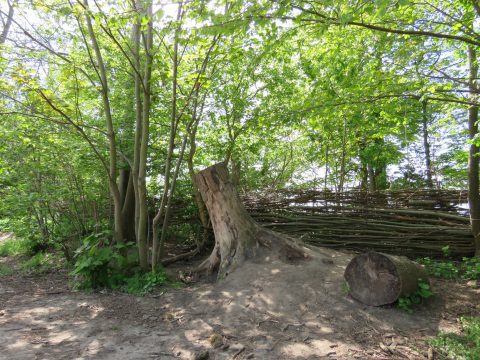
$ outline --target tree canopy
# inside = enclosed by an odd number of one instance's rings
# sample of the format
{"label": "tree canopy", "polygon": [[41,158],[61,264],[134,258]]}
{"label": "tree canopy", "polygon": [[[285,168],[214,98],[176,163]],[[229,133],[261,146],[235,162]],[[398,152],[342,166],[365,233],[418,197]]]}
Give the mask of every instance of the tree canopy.
{"label": "tree canopy", "polygon": [[92,232],[109,229],[116,244],[135,243],[139,265],[145,270],[166,259],[164,244],[169,235],[173,204],[180,198],[190,204],[206,229],[209,220],[195,181],[195,172],[221,160],[228,164],[234,183],[243,191],[290,188],[315,188],[340,192],[354,188],[371,191],[405,188],[469,189],[469,205],[478,254],[480,250],[480,208],[478,150],[478,69],[476,52],[480,42],[480,6],[476,0],[429,0],[420,3],[408,0],[344,1],[260,1],[226,0],[169,2],[144,0],[119,1],[11,0],[1,3],[0,60],[0,217],[7,218],[42,243],[58,243],[69,257],[81,239]]}

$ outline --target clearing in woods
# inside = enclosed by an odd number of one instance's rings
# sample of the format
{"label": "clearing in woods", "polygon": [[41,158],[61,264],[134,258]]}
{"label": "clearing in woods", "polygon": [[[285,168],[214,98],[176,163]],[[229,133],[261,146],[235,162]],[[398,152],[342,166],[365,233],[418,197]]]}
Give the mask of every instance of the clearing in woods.
{"label": "clearing in woods", "polygon": [[[18,271],[0,277],[0,358],[7,359],[270,359],[420,359],[428,357],[429,349],[425,341],[441,331],[459,332],[457,317],[465,315],[480,315],[480,290],[475,285],[460,282],[432,280],[435,296],[417,308],[413,314],[408,314],[392,306],[369,307],[356,302],[347,295],[342,273],[353,254],[322,249],[311,250],[312,260],[296,265],[275,261],[250,263],[228,276],[228,280],[215,283],[198,282],[179,289],[159,289],[156,293],[142,297],[107,291],[89,294],[71,291],[66,273],[59,272],[37,275],[25,275]],[[16,259],[0,257],[1,265],[16,269]]]}

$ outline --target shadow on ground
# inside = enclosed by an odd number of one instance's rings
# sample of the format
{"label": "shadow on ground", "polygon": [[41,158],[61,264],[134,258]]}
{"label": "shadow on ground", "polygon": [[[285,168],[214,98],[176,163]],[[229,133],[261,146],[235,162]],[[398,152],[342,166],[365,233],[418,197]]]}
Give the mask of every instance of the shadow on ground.
{"label": "shadow on ground", "polygon": [[428,349],[424,340],[442,330],[459,329],[456,320],[459,315],[480,315],[480,290],[451,282],[437,282],[433,284],[437,295],[410,315],[392,306],[376,308],[363,306],[349,297],[343,284],[343,271],[352,255],[322,249],[309,261],[294,266],[277,261],[250,263],[216,284],[199,284],[179,290],[167,289],[152,296],[138,297],[116,293],[84,294],[68,290],[65,274],[55,273],[40,277],[27,277],[16,274],[0,277],[0,358],[13,359],[192,359],[208,350],[209,359],[376,359],[424,358]]}

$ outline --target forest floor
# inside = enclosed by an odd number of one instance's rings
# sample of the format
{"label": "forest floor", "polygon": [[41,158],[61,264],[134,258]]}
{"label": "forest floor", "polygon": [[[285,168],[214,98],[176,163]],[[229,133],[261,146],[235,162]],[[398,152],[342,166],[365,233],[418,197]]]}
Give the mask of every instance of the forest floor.
{"label": "forest floor", "polygon": [[432,285],[435,296],[416,308],[412,315],[393,306],[381,307],[366,307],[347,296],[343,280],[344,269],[352,254],[322,249],[317,249],[315,258],[304,263],[293,265],[275,261],[250,263],[218,283],[197,282],[180,289],[163,288],[155,293],[142,297],[107,291],[88,294],[71,290],[67,271],[56,271],[40,274],[26,274],[18,270],[18,258],[0,258],[0,264],[15,271],[0,275],[0,359],[129,359],[349,359],[421,359],[431,357],[431,350],[426,342],[440,331],[459,332],[458,317],[465,315],[480,315],[480,288],[472,283],[433,280]]}

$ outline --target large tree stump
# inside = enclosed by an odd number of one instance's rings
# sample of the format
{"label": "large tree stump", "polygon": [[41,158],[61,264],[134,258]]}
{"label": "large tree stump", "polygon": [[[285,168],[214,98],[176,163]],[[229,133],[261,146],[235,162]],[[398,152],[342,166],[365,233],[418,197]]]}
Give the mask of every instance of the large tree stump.
{"label": "large tree stump", "polygon": [[243,264],[247,259],[258,258],[262,255],[272,256],[276,255],[284,260],[293,260],[304,259],[308,257],[301,246],[288,237],[263,228],[257,224],[247,212],[240,199],[237,192],[230,179],[225,163],[219,163],[203,170],[196,174],[195,180],[204,201],[210,217],[215,237],[215,245],[211,255],[200,265],[199,270],[206,270],[209,274],[218,270],[218,278],[226,277],[229,273]]}
{"label": "large tree stump", "polygon": [[351,296],[357,300],[367,305],[378,306],[393,303],[400,297],[409,295],[415,292],[418,288],[419,280],[428,283],[428,275],[423,267],[405,257],[401,257],[374,252],[369,252],[354,257],[347,266],[344,274]]}

